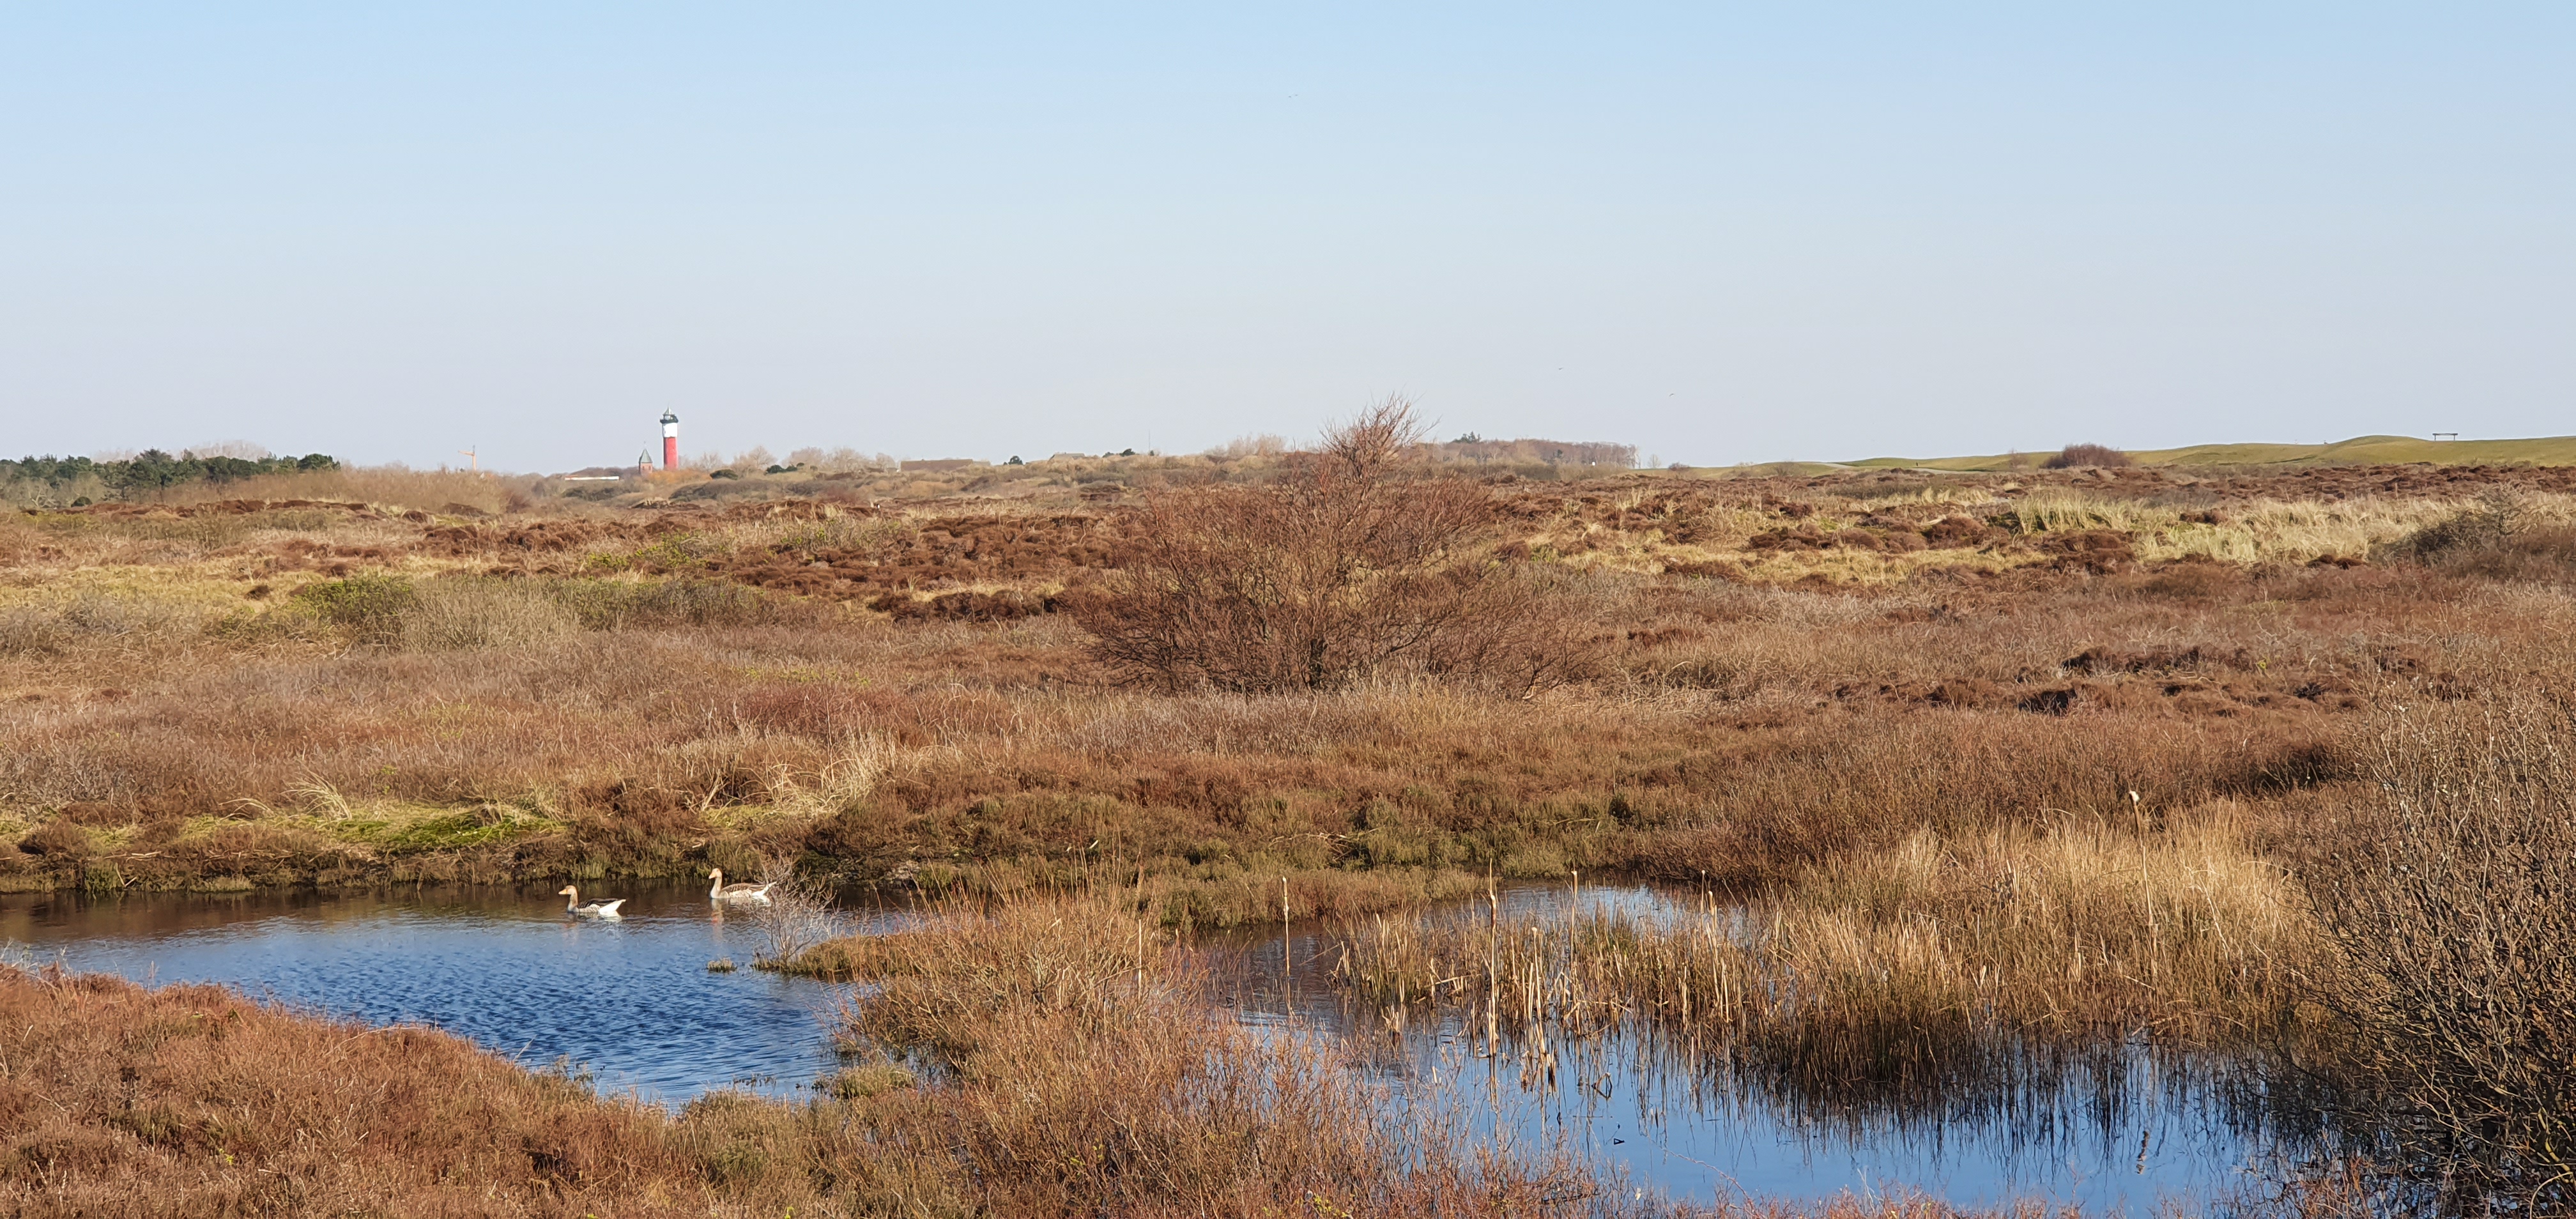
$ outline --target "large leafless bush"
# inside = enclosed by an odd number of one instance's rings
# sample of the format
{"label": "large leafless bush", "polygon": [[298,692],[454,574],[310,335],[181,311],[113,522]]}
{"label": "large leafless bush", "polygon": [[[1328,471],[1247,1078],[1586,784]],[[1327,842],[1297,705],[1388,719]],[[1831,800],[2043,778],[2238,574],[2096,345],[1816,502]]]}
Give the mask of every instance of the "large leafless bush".
{"label": "large leafless bush", "polygon": [[1338,687],[1370,674],[1396,670],[1531,693],[1577,674],[1588,661],[1592,647],[1580,589],[1562,573],[1495,559],[1484,546],[1494,522],[1494,503],[1482,487],[1462,479],[1434,477],[1416,453],[1424,431],[1402,400],[1392,400],[1329,432],[1319,450],[1290,455],[1280,477],[1263,485],[1196,485],[1157,494],[1142,513],[1115,583],[1076,608],[1097,660],[1125,684],[1261,692]]}
{"label": "large leafless bush", "polygon": [[2462,1176],[2461,1164],[2480,1165],[2528,1188],[2563,1188],[2576,1163],[2576,891],[2576,715],[2557,699],[2525,697],[2409,708],[2395,713],[2373,752],[2377,799],[2311,883],[2320,916],[2340,951],[2342,967],[2324,996],[2349,1033],[2350,1064],[2399,1129],[2433,1136],[2449,1175]]}
{"label": "large leafless bush", "polygon": [[2135,465],[2134,459],[2127,453],[2109,446],[2092,443],[2076,443],[2065,446],[2060,452],[2049,457],[2041,464],[2045,469],[2126,468]]}

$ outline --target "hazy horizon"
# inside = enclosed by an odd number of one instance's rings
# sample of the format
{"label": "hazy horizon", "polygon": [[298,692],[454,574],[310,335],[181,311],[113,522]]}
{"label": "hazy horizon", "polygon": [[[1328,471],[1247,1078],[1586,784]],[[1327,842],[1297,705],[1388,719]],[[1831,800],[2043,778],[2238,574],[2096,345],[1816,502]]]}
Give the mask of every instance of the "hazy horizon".
{"label": "hazy horizon", "polygon": [[499,6],[356,12],[268,5],[17,8],[1,14],[0,455],[178,447],[222,436],[355,461],[556,470],[632,461],[676,409],[688,452],[844,446],[914,458],[1201,450],[1250,433],[1301,437],[1392,392],[1412,396],[1441,433],[1616,442],[1689,465],[2257,441],[2316,443],[2364,435],[2563,436],[2576,390],[2574,10],[2532,4],[2437,10],[2187,5],[2123,14],[1988,3],[1941,12],[1861,4],[1762,13],[1692,7],[1127,9]]}
{"label": "hazy horizon", "polygon": [[[737,463],[755,453],[771,464],[793,462],[812,449],[841,450],[827,455],[828,469],[850,451],[881,464],[889,462],[955,459],[965,454],[903,454],[859,451],[853,446],[800,446],[798,450],[757,444],[738,450],[684,450],[681,467],[688,469],[710,469]],[[40,454],[55,457],[89,457],[98,461],[129,460],[154,447],[172,456],[298,457],[307,450],[290,452],[253,441],[234,439],[183,445],[166,445],[108,449],[85,453]],[[2018,453],[2045,458],[2063,445],[1983,452],[1835,454],[1773,459],[1765,462],[1738,462],[1698,468],[1722,468],[1739,465],[1766,465],[1775,462],[1804,463],[1835,463],[1906,457],[1928,460],[2000,456]],[[471,456],[483,471],[512,476],[539,476],[591,469],[631,466],[636,460],[592,462],[580,467],[508,468],[480,462],[480,455],[458,454],[460,458]],[[396,459],[371,463],[352,458],[347,463],[379,468],[402,467],[425,470],[470,468],[467,461],[411,463]],[[2312,445],[2319,442],[2219,440],[2135,451],[2150,452],[2199,447],[2243,447],[2273,444]],[[1122,453],[1059,451],[1044,453],[1014,453],[1010,455],[1035,464],[1061,455],[1093,459],[1120,457]],[[1217,454],[1227,446],[1221,444],[1184,452],[1140,450],[1123,456],[1148,457]],[[1636,455],[1637,469],[1689,464],[1663,460],[1660,455],[1639,450]],[[1483,441],[1550,441],[1574,444],[1587,443],[1568,437],[1476,437]],[[2548,440],[2565,437],[2494,437],[2460,436],[2448,438],[2462,442]],[[2399,434],[2384,433],[2336,438],[2327,445]],[[649,450],[638,454],[659,467],[660,453]],[[976,456],[969,458],[999,464],[1009,459]],[[1622,444],[1614,438],[1593,438],[1594,443]],[[1303,440],[1289,439],[1291,447],[1303,447]],[[1265,437],[1233,437],[1238,442]],[[22,455],[0,454],[0,461]],[[1434,435],[1433,442],[1453,438]],[[2420,436],[2405,439],[2433,439]]]}

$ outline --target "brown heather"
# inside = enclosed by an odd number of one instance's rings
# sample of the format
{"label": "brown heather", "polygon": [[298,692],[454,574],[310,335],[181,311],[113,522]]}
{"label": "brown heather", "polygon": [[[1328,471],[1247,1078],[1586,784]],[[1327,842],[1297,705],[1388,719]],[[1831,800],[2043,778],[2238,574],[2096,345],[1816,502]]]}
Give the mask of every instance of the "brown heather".
{"label": "brown heather", "polygon": [[1163,922],[1199,926],[1255,919],[1284,872],[1300,916],[1364,913],[1472,891],[1486,871],[1541,880],[1577,867],[1753,892],[1929,831],[1949,841],[2071,816],[2162,815],[2233,800],[2246,850],[2293,864],[2356,773],[2349,726],[2392,691],[2435,698],[2473,683],[2543,683],[2566,662],[2544,646],[2570,617],[2545,528],[2515,528],[2516,573],[2357,556],[2445,529],[2510,484],[2523,523],[2563,516],[2551,470],[2473,475],[2409,469],[2180,480],[2162,473],[1716,480],[1657,475],[1560,484],[1472,484],[1492,499],[1491,545],[1567,589],[1594,659],[1585,678],[1524,699],[1401,664],[1293,694],[1118,689],[1060,603],[1099,581],[1143,516],[1103,499],[785,500],[623,509],[568,500],[489,519],[309,500],[130,506],[0,517],[0,885],[99,889],[664,874],[788,861],[850,880],[1000,893],[1072,888],[1145,866]]}
{"label": "brown heather", "polygon": [[[436,1034],[305,1021],[212,991],[8,973],[0,1105],[13,1207],[104,1212],[778,1213],[791,1204],[866,1213],[1239,1213],[1306,1206],[1528,1214],[1574,1171],[1548,1158],[1492,1157],[1435,1127],[1403,1154],[1361,1119],[1374,1096],[1333,1069],[1215,1020],[1177,960],[1133,961],[1140,910],[1086,910],[1061,895],[1141,888],[1144,934],[1273,918],[1283,875],[1293,916],[1351,921],[1574,870],[1680,883],[1749,913],[1511,926],[1366,922],[1347,976],[1399,1010],[1427,990],[1537,1031],[1634,1020],[1703,1040],[1799,1089],[1906,1088],[2015,1039],[2070,1044],[2127,1031],[2179,1047],[2314,1035],[2312,1060],[2392,1112],[2556,1136],[2558,1117],[2495,1110],[2492,1088],[2563,1067],[2552,789],[2539,753],[2373,746],[2380,719],[2570,689],[2575,470],[2408,467],[2199,472],[2114,468],[1945,476],[1885,470],[1735,478],[1448,466],[1404,476],[1485,522],[1439,542],[1441,578],[1544,595],[1518,604],[1586,661],[1543,683],[1365,651],[1321,682],[1225,682],[1196,660],[1145,684],[1077,618],[1138,586],[1131,563],[1196,486],[1277,486],[1298,463],[1263,450],[1234,457],[1035,464],[1001,473],[754,478],[571,495],[537,482],[461,494],[451,476],[364,472],[212,500],[0,515],[0,886],[98,891],[792,870],[975,903],[914,934],[821,950],[883,987],[851,1014],[854,1045],[923,1056],[926,1079],[862,1065],[811,1107],[714,1096],[670,1118],[519,1071]],[[2447,851],[2454,863],[2395,882],[2350,865]],[[1832,1214],[1946,1215],[1937,1205],[1841,1203]]]}

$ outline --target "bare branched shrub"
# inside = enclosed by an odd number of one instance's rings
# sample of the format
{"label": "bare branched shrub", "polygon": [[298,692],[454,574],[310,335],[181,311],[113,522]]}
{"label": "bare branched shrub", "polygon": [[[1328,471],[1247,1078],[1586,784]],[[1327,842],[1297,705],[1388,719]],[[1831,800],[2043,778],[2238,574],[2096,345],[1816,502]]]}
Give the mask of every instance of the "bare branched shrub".
{"label": "bare branched shrub", "polygon": [[2048,458],[2041,464],[2048,469],[2070,469],[2091,467],[2110,468],[2126,468],[2135,464],[2132,458],[2123,451],[2104,445],[2089,443],[2079,443],[2066,445],[2059,453]]}
{"label": "bare branched shrub", "polygon": [[224,457],[256,461],[273,457],[272,451],[265,445],[243,439],[225,439],[192,444],[182,451],[184,456],[196,458]]}
{"label": "bare branched shrub", "polygon": [[1430,675],[1524,697],[1592,674],[1604,648],[1597,626],[1603,594],[1581,575],[1562,568],[1522,563],[1488,565],[1461,589],[1463,629],[1442,632],[1427,641],[1419,656],[1420,669]]}
{"label": "bare branched shrub", "polygon": [[1493,518],[1492,502],[1479,486],[1431,476],[1410,452],[1425,434],[1406,402],[1392,399],[1327,435],[1320,451],[1290,455],[1281,479],[1258,486],[1210,485],[1160,492],[1141,514],[1121,578],[1108,594],[1077,605],[1077,619],[1092,636],[1092,652],[1121,682],[1174,689],[1202,687],[1251,692],[1333,688],[1390,667],[1471,680],[1496,680],[1530,691],[1564,679],[1583,658],[1580,634],[1552,622],[1562,584],[1493,561],[1474,548]]}
{"label": "bare branched shrub", "polygon": [[747,907],[766,937],[767,947],[755,959],[756,967],[775,970],[810,949],[842,934],[842,920],[833,907],[833,894],[828,884],[820,879],[798,875],[791,861],[775,861],[764,866],[759,881],[769,885],[768,902]]}
{"label": "bare branched shrub", "polygon": [[2402,1128],[2431,1133],[2449,1155],[2518,1177],[2562,1179],[2576,1168],[2576,877],[2576,717],[2557,701],[2495,699],[2462,709],[2414,708],[2397,713],[2379,739],[2373,762],[2379,793],[2350,838],[2312,877],[2314,899],[2344,966],[2324,987],[2326,1003],[2350,1028],[2354,1069]]}

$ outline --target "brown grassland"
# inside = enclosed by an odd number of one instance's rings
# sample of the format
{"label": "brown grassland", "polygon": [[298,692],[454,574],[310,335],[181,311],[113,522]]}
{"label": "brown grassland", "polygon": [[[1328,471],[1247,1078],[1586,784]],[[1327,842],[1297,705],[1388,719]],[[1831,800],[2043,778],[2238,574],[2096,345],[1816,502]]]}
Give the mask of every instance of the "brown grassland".
{"label": "brown grassland", "polygon": [[[1268,1205],[1523,1214],[1582,1170],[1430,1140],[1404,1153],[1346,1115],[1371,1102],[1334,1074],[1208,1019],[1180,961],[1140,973],[1133,938],[1279,918],[1339,920],[1346,988],[1387,1009],[1462,1004],[1500,1030],[1647,1020],[1821,1087],[1927,1080],[2014,1037],[2260,1047],[2423,1113],[2553,1171],[2565,1101],[2431,1104],[2498,1077],[2567,1078],[2572,988],[2536,956],[2576,945],[2551,900],[2567,793],[2543,782],[2576,672],[2576,471],[2552,468],[2077,469],[1969,475],[1871,469],[1793,478],[1408,466],[1375,508],[1288,453],[905,475],[756,477],[578,498],[542,482],[464,491],[360,471],[231,498],[22,512],[0,519],[0,886],[94,891],[645,877],[794,865],[806,875],[979,903],[909,938],[829,946],[811,966],[881,979],[852,1035],[936,1063],[954,1104],[881,1072],[805,1110],[716,1096],[670,1119],[511,1070],[436,1036],[293,1020],[214,992],[11,974],[0,990],[30,1048],[11,1050],[0,1115],[40,1123],[6,1177],[20,1198],[186,1177],[208,1212],[438,1197],[473,1156],[492,1212],[566,1213],[610,1195],[688,1213],[768,1213],[805,1199],[927,1212],[1259,1211]],[[1576,873],[1683,885],[1711,905],[1698,921],[1420,919],[1425,903]],[[2353,861],[2401,859],[2429,843],[2482,862],[2415,887],[2372,887]],[[2515,1004],[2410,1023],[2404,1004],[2474,975]],[[1038,1129],[1117,1132],[1119,1166],[1035,1152]],[[1123,1057],[1154,1079],[1133,1112],[1084,1075]],[[2485,775],[2481,814],[2408,766],[2430,759]],[[400,1154],[349,1151],[396,1135],[367,1110],[457,1106],[453,1121],[404,1120]],[[2540,751],[2494,779],[2498,738]],[[2506,911],[2465,937],[2452,922],[2469,906]]]}

